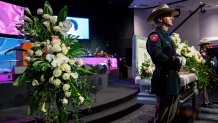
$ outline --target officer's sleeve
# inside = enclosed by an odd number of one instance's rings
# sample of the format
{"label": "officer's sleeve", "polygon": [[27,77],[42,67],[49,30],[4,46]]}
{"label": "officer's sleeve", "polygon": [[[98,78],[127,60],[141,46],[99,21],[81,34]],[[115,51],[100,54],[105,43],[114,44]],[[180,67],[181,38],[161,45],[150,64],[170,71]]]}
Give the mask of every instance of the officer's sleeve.
{"label": "officer's sleeve", "polygon": [[175,62],[178,62],[176,58],[177,57],[171,56],[170,57],[166,55],[163,51],[163,49],[161,45],[161,40],[159,36],[156,32],[154,32],[150,34],[147,41],[147,45],[148,51],[150,55],[152,60],[155,64],[166,65],[167,65],[171,66],[175,64]]}

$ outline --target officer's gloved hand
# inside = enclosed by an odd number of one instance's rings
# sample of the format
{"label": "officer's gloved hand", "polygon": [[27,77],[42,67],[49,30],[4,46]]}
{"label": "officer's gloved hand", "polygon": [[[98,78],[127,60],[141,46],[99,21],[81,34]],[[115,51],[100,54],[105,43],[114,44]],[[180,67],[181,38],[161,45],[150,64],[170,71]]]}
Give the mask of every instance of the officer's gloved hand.
{"label": "officer's gloved hand", "polygon": [[184,66],[185,66],[186,62],[186,58],[182,56],[179,56],[178,58],[180,62],[181,65]]}
{"label": "officer's gloved hand", "polygon": [[211,66],[214,66],[215,64],[215,62],[214,61],[210,61]]}

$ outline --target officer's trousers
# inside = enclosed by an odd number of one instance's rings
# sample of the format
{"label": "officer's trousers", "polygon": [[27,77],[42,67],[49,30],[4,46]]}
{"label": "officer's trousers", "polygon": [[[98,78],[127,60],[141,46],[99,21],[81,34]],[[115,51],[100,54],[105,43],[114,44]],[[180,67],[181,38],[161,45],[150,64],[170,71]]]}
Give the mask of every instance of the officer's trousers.
{"label": "officer's trousers", "polygon": [[173,123],[174,118],[176,113],[179,99],[179,96],[157,96],[157,102],[155,115],[154,119],[154,123]]}

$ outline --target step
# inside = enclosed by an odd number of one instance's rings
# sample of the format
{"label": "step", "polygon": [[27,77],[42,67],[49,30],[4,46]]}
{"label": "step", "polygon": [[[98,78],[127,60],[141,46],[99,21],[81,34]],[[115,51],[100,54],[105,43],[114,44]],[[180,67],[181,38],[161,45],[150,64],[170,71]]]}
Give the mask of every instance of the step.
{"label": "step", "polygon": [[208,121],[215,122],[217,123],[218,121],[218,115],[216,114],[202,113],[201,112],[198,116],[198,120],[204,120]]}
{"label": "step", "polygon": [[126,102],[136,97],[139,91],[139,90],[128,89],[126,88],[118,87],[114,87],[112,88],[108,88],[105,90],[101,92],[98,93],[102,93],[96,96],[95,104],[94,102],[91,106],[91,108],[85,107],[81,107],[81,114],[82,116],[91,114],[95,113],[111,108],[115,106],[124,103],[122,102]]}
{"label": "step", "polygon": [[218,123],[216,122],[210,121],[202,120],[197,120],[192,123]]}
{"label": "step", "polygon": [[105,123],[113,121],[134,111],[142,106],[142,105],[137,103],[136,97],[126,102],[124,102],[121,104],[105,110],[99,112],[84,116],[85,117],[81,117],[82,120],[87,123],[98,123],[103,122]]}
{"label": "step", "polygon": [[212,108],[200,107],[200,109],[202,113],[206,113],[217,114],[218,116],[218,108]]}

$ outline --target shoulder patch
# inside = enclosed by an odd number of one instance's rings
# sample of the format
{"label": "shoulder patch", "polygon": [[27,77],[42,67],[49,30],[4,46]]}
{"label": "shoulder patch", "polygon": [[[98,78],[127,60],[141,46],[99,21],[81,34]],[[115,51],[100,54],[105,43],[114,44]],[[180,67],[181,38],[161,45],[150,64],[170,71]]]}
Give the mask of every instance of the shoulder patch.
{"label": "shoulder patch", "polygon": [[149,37],[150,41],[152,42],[156,42],[159,38],[158,34],[154,33],[155,34],[151,34]]}

